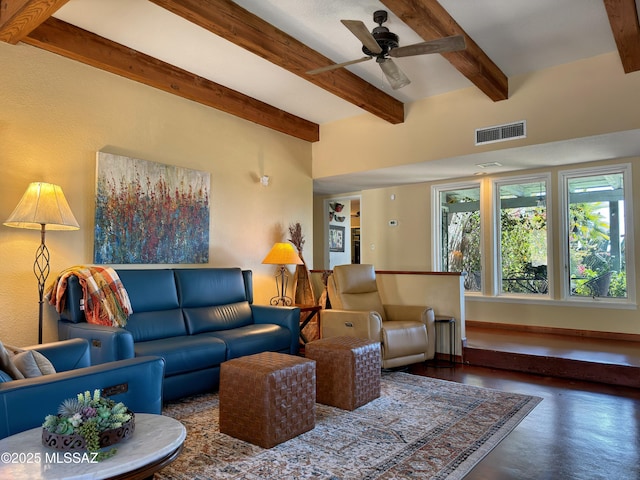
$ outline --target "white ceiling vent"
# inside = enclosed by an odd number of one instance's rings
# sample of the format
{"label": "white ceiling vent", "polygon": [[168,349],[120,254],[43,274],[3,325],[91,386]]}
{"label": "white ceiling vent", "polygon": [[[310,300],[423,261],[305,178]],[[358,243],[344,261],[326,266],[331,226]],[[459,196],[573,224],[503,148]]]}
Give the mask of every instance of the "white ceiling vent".
{"label": "white ceiling vent", "polygon": [[526,121],[524,121],[478,129],[475,132],[475,146],[480,145],[522,138],[526,138]]}

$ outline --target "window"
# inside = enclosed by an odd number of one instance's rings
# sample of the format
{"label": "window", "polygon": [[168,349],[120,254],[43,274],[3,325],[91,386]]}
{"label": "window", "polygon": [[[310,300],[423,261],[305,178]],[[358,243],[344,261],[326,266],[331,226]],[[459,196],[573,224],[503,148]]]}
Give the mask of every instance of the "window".
{"label": "window", "polygon": [[496,274],[499,294],[549,295],[549,244],[548,240],[549,234],[547,213],[548,209],[548,177],[523,177],[495,183],[495,189],[497,196],[497,232],[496,239],[499,239],[499,260]]}
{"label": "window", "polygon": [[481,274],[482,270],[481,259],[480,185],[475,183],[455,186],[442,186],[434,188],[434,205],[438,205],[434,217],[436,225],[435,231],[439,232],[436,249],[437,253],[434,263],[436,270],[450,272],[466,272],[464,283],[465,291],[472,292],[481,292]]}
{"label": "window", "polygon": [[612,167],[561,172],[564,204],[564,217],[565,237],[568,241],[565,246],[565,296],[571,298],[594,298],[603,297],[627,299],[630,291],[628,268],[633,249],[630,224],[625,220],[631,218],[630,186],[630,165],[621,165]]}

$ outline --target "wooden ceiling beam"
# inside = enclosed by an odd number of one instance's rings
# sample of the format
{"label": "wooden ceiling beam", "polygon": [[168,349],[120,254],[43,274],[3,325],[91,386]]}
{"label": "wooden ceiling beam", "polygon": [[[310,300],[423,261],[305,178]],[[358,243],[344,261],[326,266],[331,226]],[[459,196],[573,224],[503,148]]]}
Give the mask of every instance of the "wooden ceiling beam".
{"label": "wooden ceiling beam", "polygon": [[52,17],[43,23],[22,40],[26,43],[63,56],[185,98],[228,113],[283,133],[311,142],[319,141],[319,125],[286,112],[253,98],[166,63],[147,55],[84,30]]}
{"label": "wooden ceiling beam", "polygon": [[316,75],[307,75],[307,71],[336,63],[255,15],[230,0],[152,0],[150,1],[221,37],[295,74],[337,96],[393,124],[404,123],[404,104],[345,69],[339,69]]}
{"label": "wooden ceiling beam", "polygon": [[458,70],[464,75],[492,100],[497,101],[508,99],[508,78],[499,68],[436,0],[381,0],[381,2],[426,41],[453,35],[463,35],[466,43],[466,49],[461,51],[444,53],[441,54]]}
{"label": "wooden ceiling beam", "polygon": [[69,0],[0,0],[0,41],[15,45],[66,3]]}
{"label": "wooden ceiling beam", "polygon": [[640,22],[636,0],[604,0],[605,6],[613,34],[625,73],[630,73],[640,70]]}

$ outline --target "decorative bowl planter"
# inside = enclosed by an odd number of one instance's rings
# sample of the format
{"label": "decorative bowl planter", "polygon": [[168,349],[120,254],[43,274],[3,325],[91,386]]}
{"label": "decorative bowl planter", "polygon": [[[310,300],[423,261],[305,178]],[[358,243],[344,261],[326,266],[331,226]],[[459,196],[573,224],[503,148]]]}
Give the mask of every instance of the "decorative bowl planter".
{"label": "decorative bowl planter", "polygon": [[[43,428],[42,435],[42,442],[44,446],[59,450],[75,452],[87,450],[85,438],[79,434],[64,435],[52,433]],[[108,447],[128,438],[134,433],[135,427],[135,419],[133,411],[126,411],[131,415],[131,419],[123,424],[121,427],[100,432],[99,437],[100,448]]]}

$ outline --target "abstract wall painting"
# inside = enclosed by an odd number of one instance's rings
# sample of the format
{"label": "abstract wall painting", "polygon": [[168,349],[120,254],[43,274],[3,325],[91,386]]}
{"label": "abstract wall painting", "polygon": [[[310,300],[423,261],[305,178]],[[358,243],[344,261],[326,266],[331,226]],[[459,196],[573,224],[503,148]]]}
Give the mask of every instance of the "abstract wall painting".
{"label": "abstract wall painting", "polygon": [[188,264],[209,263],[210,173],[106,153],[97,152],[97,173],[94,254],[94,262],[98,264]]}

